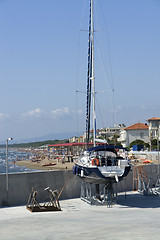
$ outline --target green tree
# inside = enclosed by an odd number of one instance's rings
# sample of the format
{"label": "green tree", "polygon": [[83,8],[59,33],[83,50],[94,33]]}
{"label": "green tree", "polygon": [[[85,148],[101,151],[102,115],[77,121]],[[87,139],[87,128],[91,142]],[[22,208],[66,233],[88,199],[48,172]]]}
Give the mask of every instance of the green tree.
{"label": "green tree", "polygon": [[154,139],[152,140],[151,141],[152,150],[157,149],[157,139]]}
{"label": "green tree", "polygon": [[134,141],[130,143],[130,148],[134,147],[132,146],[135,145],[144,145],[144,147],[149,147],[149,144],[144,142],[143,140],[137,139],[135,140]]}

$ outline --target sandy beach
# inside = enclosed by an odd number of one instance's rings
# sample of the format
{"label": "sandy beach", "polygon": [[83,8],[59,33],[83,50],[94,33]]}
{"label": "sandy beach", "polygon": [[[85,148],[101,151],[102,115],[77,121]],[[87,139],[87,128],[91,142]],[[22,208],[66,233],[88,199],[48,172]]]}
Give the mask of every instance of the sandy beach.
{"label": "sandy beach", "polygon": [[[31,153],[33,154],[33,158],[28,159],[24,160],[25,159],[20,159],[15,162],[16,165],[20,166],[24,166],[29,169],[42,170],[72,170],[72,169],[74,165],[73,159],[72,157],[72,162],[68,160],[67,156],[53,155],[53,153],[49,153],[49,155],[47,151],[40,151],[32,150],[32,152],[30,152],[26,149],[21,149],[22,152],[26,152]],[[146,157],[140,158],[139,157],[130,155],[130,162],[132,166],[142,166],[150,164],[153,164],[157,165],[158,164],[158,160],[157,159],[151,160],[153,159],[147,159]]]}
{"label": "sandy beach", "polygon": [[16,163],[15,164],[19,166],[25,166],[26,168],[40,170],[72,170],[72,169],[74,165],[74,163],[72,162],[68,162],[62,163],[62,161],[58,161],[54,159],[55,160],[51,160],[43,159],[45,160],[41,160],[34,162],[33,162],[30,160],[26,160],[16,161]]}
{"label": "sandy beach", "polygon": [[[73,166],[74,166],[74,162],[67,162],[69,161],[62,162],[60,159],[59,163],[56,159],[52,160],[43,159],[45,160],[41,160],[34,162],[33,162],[30,160],[26,160],[16,161],[16,165],[20,166],[24,166],[29,169],[42,170],[72,170]],[[134,166],[144,166],[145,164],[144,165],[141,161],[135,164],[131,164]],[[154,163],[155,164],[157,164],[156,160]]]}
{"label": "sandy beach", "polygon": [[[49,159],[41,157],[40,157],[34,161],[32,160],[19,160],[14,163],[19,166],[24,166],[29,169],[42,170],[72,170],[73,166],[74,166],[74,162],[70,162],[65,160],[65,161],[61,159],[55,159],[53,158]],[[138,162],[137,160],[134,162],[130,161],[131,165],[136,166],[143,166],[147,164],[148,166],[148,163],[144,164],[145,163],[142,163],[144,159],[142,160],[138,159]],[[157,161],[151,161],[150,165],[151,164],[157,164]]]}

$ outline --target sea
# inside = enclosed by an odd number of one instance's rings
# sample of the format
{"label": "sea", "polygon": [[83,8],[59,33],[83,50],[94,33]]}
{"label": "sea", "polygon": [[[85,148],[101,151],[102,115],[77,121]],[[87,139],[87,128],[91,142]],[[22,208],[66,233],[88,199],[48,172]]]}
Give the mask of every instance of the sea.
{"label": "sea", "polygon": [[[18,160],[25,160],[29,159],[30,155],[30,154],[25,152],[21,152],[15,149],[9,149],[8,152],[8,173],[12,173],[25,172],[37,171],[39,170],[35,170],[29,169],[24,166],[19,166],[14,163]],[[6,173],[6,149],[0,149],[0,174],[5,173]]]}

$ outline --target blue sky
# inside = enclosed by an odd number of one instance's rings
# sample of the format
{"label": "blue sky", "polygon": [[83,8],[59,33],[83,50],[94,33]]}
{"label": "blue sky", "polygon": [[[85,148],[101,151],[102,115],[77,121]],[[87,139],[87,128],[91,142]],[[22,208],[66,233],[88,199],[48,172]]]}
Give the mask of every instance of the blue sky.
{"label": "blue sky", "polygon": [[[60,1],[52,0],[0,0],[0,80],[1,86],[0,103],[0,140],[2,141],[9,137],[16,139],[24,139],[38,137],[53,133],[72,132],[83,132],[85,128],[85,94],[75,94],[76,90],[86,90],[87,57],[87,31],[79,31],[88,28],[88,0],[64,0]],[[102,46],[102,53],[108,78],[112,77],[103,84],[101,80],[103,70],[98,70],[102,61],[96,60],[98,66],[95,70],[96,86],[99,91],[112,89],[114,84],[114,108],[115,116],[113,120],[113,93],[108,93],[98,100],[97,127],[106,127],[121,123],[128,125],[133,124],[139,121],[144,122],[149,118],[156,116],[160,117],[159,93],[160,89],[160,4],[159,0],[96,0],[97,20],[95,28],[97,29],[95,45]],[[102,112],[103,122],[101,118],[99,112],[99,107]],[[95,52],[95,58],[98,59],[98,53]],[[105,17],[101,28],[101,20]],[[106,26],[108,31],[103,31]]]}

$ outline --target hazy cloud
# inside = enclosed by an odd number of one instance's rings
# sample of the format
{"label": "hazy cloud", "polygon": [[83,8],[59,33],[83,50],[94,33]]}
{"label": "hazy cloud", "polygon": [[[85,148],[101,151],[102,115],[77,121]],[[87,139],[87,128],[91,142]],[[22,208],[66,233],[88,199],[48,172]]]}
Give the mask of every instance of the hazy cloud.
{"label": "hazy cloud", "polygon": [[9,117],[9,114],[0,113],[0,120],[1,120],[5,119]]}
{"label": "hazy cloud", "polygon": [[63,107],[65,108],[59,108],[51,111],[51,113],[53,117],[57,117],[71,115],[77,115],[75,114],[82,115],[83,114],[83,110],[81,109],[79,109],[76,111],[71,110],[67,107]]}
{"label": "hazy cloud", "polygon": [[140,107],[139,105],[140,110],[147,110],[147,106],[140,105]]}
{"label": "hazy cloud", "polygon": [[51,111],[52,116],[56,117],[66,115],[68,115],[70,112],[68,107],[63,107],[65,108],[59,108]]}
{"label": "hazy cloud", "polygon": [[36,109],[26,112],[28,113],[23,113],[22,116],[27,117],[27,116],[30,117],[40,117],[43,112],[44,114],[44,111],[39,108],[36,108]]}

